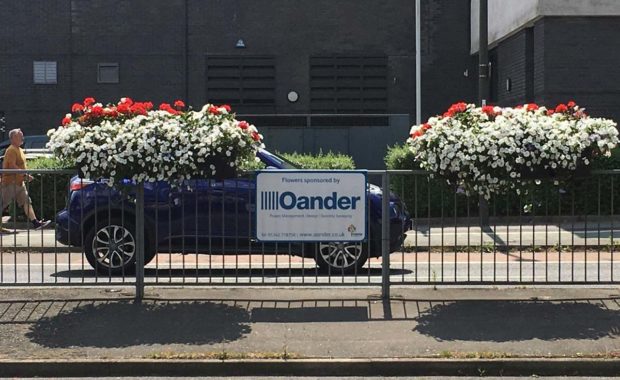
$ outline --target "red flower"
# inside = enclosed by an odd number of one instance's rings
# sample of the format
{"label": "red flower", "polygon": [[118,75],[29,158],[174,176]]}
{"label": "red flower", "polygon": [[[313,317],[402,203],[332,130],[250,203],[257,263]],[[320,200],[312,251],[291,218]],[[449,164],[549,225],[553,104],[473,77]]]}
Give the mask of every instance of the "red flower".
{"label": "red flower", "polygon": [[444,113],[443,116],[445,118],[451,117],[455,114],[451,111],[448,111]]}
{"label": "red flower", "polygon": [[244,130],[248,129],[249,128],[249,124],[245,121],[239,121],[238,123],[238,127],[239,127]]}
{"label": "red flower", "polygon": [[567,105],[569,108],[573,108],[577,105],[576,104],[575,102],[571,100],[571,102],[570,100],[567,104]]}
{"label": "red flower", "polygon": [[449,112],[453,113],[451,114],[465,112],[467,109],[467,104],[463,102],[459,102],[454,104],[448,109],[448,113]]}
{"label": "red flower", "polygon": [[489,116],[495,116],[494,107],[489,105],[486,105],[482,107],[482,112],[488,115]]}
{"label": "red flower", "polygon": [[66,117],[62,119],[62,125],[65,126],[72,122],[71,118],[67,117]]}
{"label": "red flower", "polygon": [[147,110],[144,104],[145,103],[134,103],[130,108],[131,113],[136,114],[142,115],[146,115],[147,114]]}
{"label": "red flower", "polygon": [[89,107],[91,105],[95,103],[95,99],[91,97],[87,97],[89,98],[85,98],[83,103],[85,107]]}
{"label": "red flower", "polygon": [[222,108],[226,109],[226,111],[230,113],[231,111],[231,107],[229,105],[225,104],[221,106]]}
{"label": "red flower", "polygon": [[424,131],[431,129],[431,127],[428,123],[424,123],[421,128],[422,128],[423,132]]}
{"label": "red flower", "polygon": [[210,106],[208,110],[209,113],[216,115],[218,115],[220,112],[218,108],[219,107],[211,106]]}
{"label": "red flower", "polygon": [[256,132],[252,132],[252,134],[251,135],[254,141],[260,141],[260,135]]}
{"label": "red flower", "polygon": [[178,109],[182,109],[185,108],[185,104],[184,102],[180,100],[176,100],[174,103],[174,107]]}
{"label": "red flower", "polygon": [[547,111],[547,115],[550,116],[554,114],[555,112],[554,110],[550,109],[548,110]]}
{"label": "red flower", "polygon": [[162,103],[159,107],[160,110],[166,111],[169,113],[175,115],[179,113],[171,107],[170,104],[166,103]]}
{"label": "red flower", "polygon": [[147,111],[149,111],[153,109],[153,103],[151,102],[146,102],[144,103],[143,103]]}
{"label": "red flower", "polygon": [[539,106],[537,104],[533,103],[529,103],[526,108],[528,112],[529,111],[535,111],[539,109]]}
{"label": "red flower", "polygon": [[126,105],[130,106],[134,104],[134,102],[131,98],[127,97],[123,98],[122,97],[120,104],[128,104]]}
{"label": "red flower", "polygon": [[85,107],[78,103],[74,103],[71,110],[72,110],[72,113],[75,113],[83,111],[84,108]]}
{"label": "red flower", "polygon": [[117,110],[119,113],[124,114],[129,114],[130,112],[130,108],[129,104],[126,103],[122,103],[118,105]]}
{"label": "red flower", "polygon": [[422,130],[420,129],[416,130],[415,132],[411,133],[410,137],[414,139],[423,135],[424,134]]}
{"label": "red flower", "polygon": [[113,108],[109,109],[104,109],[104,116],[109,117],[115,118],[118,117],[119,113],[116,108]]}
{"label": "red flower", "polygon": [[563,113],[567,112],[568,108],[567,106],[563,104],[559,104],[555,109],[555,112],[558,113]]}
{"label": "red flower", "polygon": [[90,113],[95,117],[99,117],[103,116],[104,112],[103,113],[103,108],[100,106],[96,106],[92,108]]}

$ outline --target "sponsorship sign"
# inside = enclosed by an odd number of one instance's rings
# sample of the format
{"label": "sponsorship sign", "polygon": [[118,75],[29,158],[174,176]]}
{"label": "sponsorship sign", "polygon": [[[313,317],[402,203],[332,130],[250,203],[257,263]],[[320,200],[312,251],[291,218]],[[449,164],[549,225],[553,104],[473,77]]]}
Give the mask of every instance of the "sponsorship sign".
{"label": "sponsorship sign", "polygon": [[256,185],[256,234],[258,241],[284,241],[333,242],[362,241],[366,239],[367,223],[367,172],[361,171],[263,170],[257,174]]}

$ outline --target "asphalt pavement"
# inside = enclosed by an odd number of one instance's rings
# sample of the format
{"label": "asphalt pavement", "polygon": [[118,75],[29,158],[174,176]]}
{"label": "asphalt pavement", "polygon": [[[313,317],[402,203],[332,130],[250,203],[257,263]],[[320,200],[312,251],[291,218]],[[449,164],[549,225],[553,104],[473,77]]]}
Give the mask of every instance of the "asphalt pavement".
{"label": "asphalt pavement", "polygon": [[617,288],[525,289],[415,289],[408,287],[395,287],[390,301],[382,301],[378,289],[308,288],[225,288],[211,289],[187,287],[183,288],[147,288],[146,299],[142,304],[133,304],[131,287],[118,291],[108,288],[11,289],[0,294],[0,359],[176,359],[209,357],[248,358],[274,357],[303,358],[433,358],[602,357],[611,358],[620,356],[620,293]]}

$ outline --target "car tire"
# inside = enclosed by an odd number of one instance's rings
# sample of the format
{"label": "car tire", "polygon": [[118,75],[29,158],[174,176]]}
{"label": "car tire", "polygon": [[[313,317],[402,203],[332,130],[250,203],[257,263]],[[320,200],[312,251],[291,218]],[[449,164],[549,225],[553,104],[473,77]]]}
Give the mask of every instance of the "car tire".
{"label": "car tire", "polygon": [[327,274],[352,274],[360,272],[368,259],[368,243],[344,242],[331,242],[329,243],[319,243],[309,244],[307,248],[315,258],[320,271]]}
{"label": "car tire", "polygon": [[[135,273],[136,252],[135,248],[135,225],[125,218],[124,220],[118,217],[114,217],[109,220],[104,220],[98,221],[97,225],[86,234],[84,241],[85,256],[90,265],[100,274],[105,275],[125,275]],[[151,246],[147,239],[145,249],[145,265],[149,263],[155,256],[155,250]]]}

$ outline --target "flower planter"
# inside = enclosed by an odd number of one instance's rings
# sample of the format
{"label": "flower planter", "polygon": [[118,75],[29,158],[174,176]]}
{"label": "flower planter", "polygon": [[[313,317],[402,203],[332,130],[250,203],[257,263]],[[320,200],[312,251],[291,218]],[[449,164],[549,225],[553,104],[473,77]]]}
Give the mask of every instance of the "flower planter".
{"label": "flower planter", "polygon": [[237,167],[230,166],[230,161],[227,157],[223,156],[214,156],[207,160],[204,169],[203,167],[204,172],[208,172],[211,168],[211,164],[215,169],[215,174],[211,177],[216,180],[223,180],[237,177],[238,173]]}
{"label": "flower planter", "polygon": [[151,102],[134,102],[126,97],[116,104],[102,105],[87,97],[83,104],[74,104],[71,113],[64,118],[61,126],[48,132],[50,139],[48,146],[57,157],[69,162],[74,162],[80,177],[93,179],[106,178],[110,185],[125,179],[135,182],[154,181],[181,181],[191,178],[222,179],[236,177],[238,168],[247,161],[255,159],[257,150],[263,146],[262,137],[254,125],[236,119],[229,106],[216,106],[208,104],[202,107],[200,111],[187,110],[183,102],[177,100],[173,106],[164,103],[155,111]]}
{"label": "flower planter", "polygon": [[420,167],[464,188],[469,193],[477,193],[488,198],[494,193],[502,193],[527,187],[530,181],[543,179],[566,180],[588,177],[590,173],[589,163],[596,156],[611,156],[611,151],[619,142],[616,123],[606,119],[588,117],[582,108],[570,102],[552,109],[529,104],[513,108],[505,108],[489,106],[477,107],[473,104],[457,103],[441,116],[430,118],[426,124],[412,127],[407,143]]}

